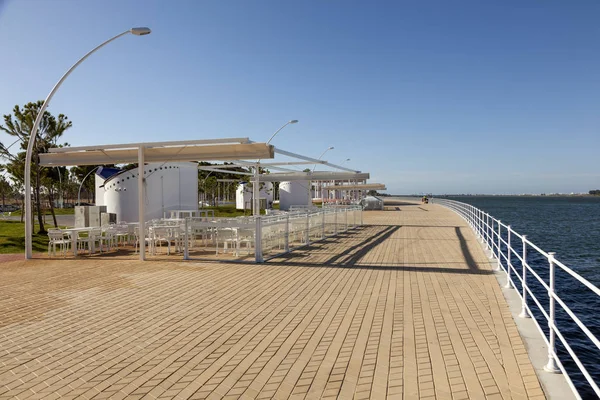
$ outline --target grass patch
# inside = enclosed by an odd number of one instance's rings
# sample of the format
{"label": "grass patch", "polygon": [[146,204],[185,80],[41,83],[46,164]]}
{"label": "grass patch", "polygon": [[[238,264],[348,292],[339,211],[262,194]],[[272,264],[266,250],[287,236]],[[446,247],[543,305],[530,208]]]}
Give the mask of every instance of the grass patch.
{"label": "grass patch", "polygon": [[[55,215],[74,215],[74,208],[62,208],[64,209],[55,208]],[[51,216],[52,214],[51,215],[50,209],[45,209],[42,211],[42,215]],[[21,210],[17,210],[19,211],[15,211],[10,215],[16,216],[20,216],[21,214]],[[35,213],[35,216],[37,216],[37,213]]]}
{"label": "grass patch", "polygon": [[[0,221],[0,254],[5,254],[20,253],[24,252],[25,246],[25,241],[24,224],[19,221]],[[32,246],[33,252],[43,252],[47,251],[48,242],[48,238],[47,234],[41,234],[33,233],[33,237]],[[34,233],[39,231],[39,225],[35,225]]]}
{"label": "grass patch", "polygon": [[[252,210],[238,210],[235,205],[228,205],[224,206],[213,207],[215,206],[207,207],[203,207],[202,210],[214,210],[215,214],[215,217],[225,217],[232,218],[240,216],[252,216]],[[261,208],[261,215],[265,215],[265,210]],[[277,207],[278,209],[278,204]]]}

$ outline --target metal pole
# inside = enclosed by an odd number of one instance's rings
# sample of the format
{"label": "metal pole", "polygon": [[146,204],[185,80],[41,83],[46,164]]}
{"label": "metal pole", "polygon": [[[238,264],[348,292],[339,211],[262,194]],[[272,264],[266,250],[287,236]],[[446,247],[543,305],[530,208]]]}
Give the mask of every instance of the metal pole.
{"label": "metal pole", "polygon": [[24,187],[25,205],[25,259],[32,259],[32,235],[33,231],[31,209],[31,164],[34,146],[36,139],[38,127],[51,99],[67,77],[69,76],[71,72],[93,53],[114,40],[129,33],[134,33],[133,30],[128,30],[117,35],[102,43],[87,53],[66,72],[55,85],[45,100],[40,110],[32,127],[29,138],[25,159]]}
{"label": "metal pole", "polygon": [[289,253],[290,250],[289,245],[289,214],[287,214],[286,217],[285,224],[284,243],[284,249],[286,253]]}
{"label": "metal pole", "polygon": [[522,260],[523,258],[522,265],[522,302],[521,313],[518,315],[522,318],[530,318],[526,305],[527,291],[526,276],[527,254],[527,250],[526,235],[523,235],[522,238],[523,249],[522,250]]}
{"label": "metal pole", "polygon": [[479,218],[480,233],[481,239],[481,243],[484,243],[485,239],[485,227],[484,220],[483,218],[484,214],[482,210],[479,210],[478,216]]}
{"label": "metal pole", "polygon": [[100,167],[101,166],[97,166],[87,173],[81,182],[78,191],[78,200],[77,205],[79,206],[81,205],[80,198],[81,191],[83,184],[85,180],[89,175]]}
{"label": "metal pole", "polygon": [[497,241],[497,254],[496,252],[497,258],[497,265],[495,271],[500,271],[501,269],[501,224],[501,220],[498,220],[498,229],[497,236],[498,234]]}
{"label": "metal pole", "polygon": [[255,165],[254,177],[253,188],[253,215],[256,216],[260,215],[260,200],[259,177],[259,169],[260,163],[257,162]]}
{"label": "metal pole", "polygon": [[545,371],[553,373],[559,373],[560,371],[557,367],[555,358],[553,354],[555,351],[555,301],[554,297],[555,277],[554,252],[550,252],[548,257],[549,265],[549,290],[548,294],[549,298],[549,316],[550,318],[548,322],[549,332],[548,361],[548,362],[544,368]]}
{"label": "metal pole", "polygon": [[258,214],[255,218],[256,223],[255,234],[255,260],[257,263],[261,263],[264,261],[262,251],[262,222],[261,218]]}
{"label": "metal pole", "polygon": [[490,232],[491,228],[490,223],[489,213],[486,213],[486,249],[490,250],[490,238],[491,240]]}
{"label": "metal pole", "polygon": [[307,210],[306,219],[306,230],[305,241],[307,245],[310,244],[310,210]]}
{"label": "metal pole", "polygon": [[184,239],[185,237],[184,250],[184,258],[185,260],[189,260],[189,229],[188,222],[189,218],[185,218],[185,232]]}
{"label": "metal pole", "polygon": [[138,228],[138,236],[140,252],[140,260],[145,260],[145,250],[146,244],[145,240],[146,236],[145,223],[145,203],[144,198],[145,194],[144,187],[145,180],[144,175],[144,147],[140,146],[138,149],[138,216],[139,223]]}
{"label": "metal pole", "polygon": [[513,286],[511,278],[511,267],[512,269],[511,254],[512,249],[511,246],[511,227],[509,224],[507,228],[508,229],[507,238],[507,281],[505,286],[504,287],[508,289],[512,287]]}
{"label": "metal pole", "polygon": [[59,203],[59,207],[60,209],[64,208],[63,205],[64,201],[63,201],[62,182],[62,176],[59,166],[55,167],[57,169],[59,180],[59,200],[58,198]]}
{"label": "metal pole", "polygon": [[334,234],[336,235],[338,234],[337,217],[337,208],[338,207],[334,208]]}

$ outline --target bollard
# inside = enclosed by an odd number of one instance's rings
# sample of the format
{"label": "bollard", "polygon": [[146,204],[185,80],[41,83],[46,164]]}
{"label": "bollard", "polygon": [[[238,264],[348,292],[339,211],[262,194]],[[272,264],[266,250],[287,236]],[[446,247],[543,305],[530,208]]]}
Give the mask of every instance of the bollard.
{"label": "bollard", "polygon": [[555,325],[555,317],[554,282],[555,275],[554,252],[550,252],[548,257],[549,263],[549,317],[548,325],[549,329],[548,363],[544,366],[544,370],[551,373],[561,373],[557,366],[555,358],[553,354],[555,351],[555,333],[554,329]]}
{"label": "bollard", "polygon": [[504,287],[508,289],[512,288],[514,286],[511,279],[511,268],[512,270],[511,253],[512,249],[511,248],[511,228],[509,224],[507,228],[508,229],[507,238],[507,281],[505,286]]}
{"label": "bollard", "polygon": [[526,280],[526,276],[527,254],[527,250],[526,235],[523,235],[522,238],[523,247],[522,254],[522,301],[521,312],[518,317],[525,318],[530,318],[529,314],[527,310],[526,302],[527,294],[526,287],[527,289]]}

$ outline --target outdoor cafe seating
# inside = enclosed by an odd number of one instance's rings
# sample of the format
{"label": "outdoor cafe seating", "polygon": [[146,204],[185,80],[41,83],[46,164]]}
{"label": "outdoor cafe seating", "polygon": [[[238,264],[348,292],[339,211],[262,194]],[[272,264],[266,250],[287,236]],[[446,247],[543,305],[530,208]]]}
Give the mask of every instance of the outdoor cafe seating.
{"label": "outdoor cafe seating", "polygon": [[224,259],[246,258],[253,253],[258,261],[263,254],[271,257],[337,234],[360,224],[362,209],[358,206],[331,207],[304,209],[273,213],[260,218],[241,216],[233,218],[215,217],[204,212],[194,217],[184,217],[183,212],[171,213],[171,218],[158,218],[147,221],[142,229],[135,223],[121,223],[96,227],[55,229],[48,232],[49,239],[48,252],[49,256],[63,255],[92,255],[123,250],[139,253],[141,239],[145,242],[145,250],[149,256],[163,256],[182,255],[184,259],[195,258]]}

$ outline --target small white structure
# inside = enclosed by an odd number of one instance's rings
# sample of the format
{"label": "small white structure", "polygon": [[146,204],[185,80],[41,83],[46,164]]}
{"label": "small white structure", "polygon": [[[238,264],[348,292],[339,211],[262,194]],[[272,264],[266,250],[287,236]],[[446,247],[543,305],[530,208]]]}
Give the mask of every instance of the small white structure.
{"label": "small white structure", "polygon": [[[197,162],[179,162],[177,163],[149,163],[144,166],[145,192],[145,219],[162,218],[165,212],[171,210],[198,210],[198,181]],[[101,168],[96,174],[96,206],[105,205],[108,213],[116,213],[117,221],[138,222],[138,181],[139,173],[138,168],[127,170],[122,170],[105,177],[107,170]]]}
{"label": "small white structure", "polygon": [[368,196],[359,201],[363,208],[363,210],[384,210],[384,202],[381,198],[374,196]]}
{"label": "small white structure", "polygon": [[307,180],[295,180],[293,181],[284,181],[280,183],[279,190],[280,210],[289,210],[290,206],[312,206],[312,194],[310,189],[311,183]]}
{"label": "small white structure", "polygon": [[[236,209],[252,209],[252,200],[253,192],[252,188],[246,183],[242,183],[237,186],[236,192]],[[273,201],[273,186],[272,182],[262,182],[258,184],[261,185],[260,195],[260,199],[261,205],[264,201],[264,206],[268,207]]]}

